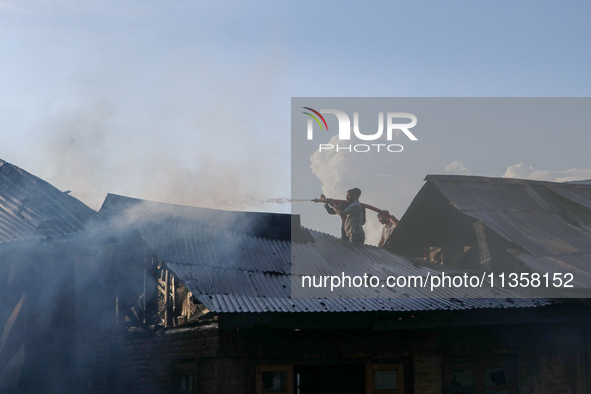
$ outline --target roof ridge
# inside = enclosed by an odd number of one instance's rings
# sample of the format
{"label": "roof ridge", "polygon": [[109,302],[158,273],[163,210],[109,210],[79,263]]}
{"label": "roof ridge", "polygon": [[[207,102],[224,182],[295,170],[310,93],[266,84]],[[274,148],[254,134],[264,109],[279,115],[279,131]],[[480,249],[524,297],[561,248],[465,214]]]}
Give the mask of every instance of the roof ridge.
{"label": "roof ridge", "polygon": [[428,174],[424,179],[424,181],[451,181],[472,182],[495,183],[513,184],[536,185],[548,185],[561,186],[569,188],[591,188],[591,184],[575,183],[577,181],[561,182],[546,181],[538,180],[517,178],[499,177],[489,177],[469,175],[450,175]]}
{"label": "roof ridge", "polygon": [[166,202],[156,201],[133,197],[126,196],[114,193],[108,193],[101,207],[101,210],[109,198],[111,204],[113,198],[130,203],[141,204],[139,203],[165,205],[172,209],[191,209],[218,212],[224,212],[232,214],[240,214],[263,215],[293,216],[290,213],[274,212],[244,211],[240,210],[233,210],[214,208],[204,207],[200,206]]}

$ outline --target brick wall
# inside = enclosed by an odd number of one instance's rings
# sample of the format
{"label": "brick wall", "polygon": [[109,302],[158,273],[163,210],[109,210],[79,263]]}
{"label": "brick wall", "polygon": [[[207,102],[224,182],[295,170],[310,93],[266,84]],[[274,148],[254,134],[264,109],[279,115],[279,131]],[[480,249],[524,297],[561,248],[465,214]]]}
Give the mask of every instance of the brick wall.
{"label": "brick wall", "polygon": [[176,388],[175,367],[177,363],[194,363],[196,372],[205,378],[198,380],[205,392],[213,393],[217,391],[207,388],[208,385],[215,385],[217,371],[215,363],[207,361],[197,362],[208,358],[213,361],[219,346],[219,332],[214,326],[206,328],[182,331],[176,330],[153,332],[113,337],[98,334],[81,347],[84,353],[80,357],[80,373],[82,378],[90,377],[92,383],[88,393],[98,394],[107,393],[142,393],[149,394],[174,393]]}
{"label": "brick wall", "polygon": [[[87,363],[85,371],[92,371],[93,381],[92,393],[174,393],[176,389],[175,365],[180,362],[195,363],[197,374],[197,392],[207,394],[255,394],[256,365],[275,364],[305,365],[351,363],[358,364],[390,362],[404,363],[406,389],[407,393],[432,394],[445,392],[444,371],[446,363],[455,358],[466,357],[476,360],[487,357],[508,358],[516,361],[520,394],[589,393],[590,357],[591,330],[585,325],[546,324],[542,325],[498,326],[389,331],[353,330],[277,330],[265,328],[220,330],[212,326],[188,331],[173,331],[122,336],[113,339],[108,346],[98,343],[94,355],[95,366]],[[111,364],[107,369],[104,365],[105,359]]]}
{"label": "brick wall", "polygon": [[440,394],[442,391],[442,356],[415,356],[413,359],[414,385],[414,392],[417,394]]}
{"label": "brick wall", "polygon": [[591,392],[590,380],[591,376],[591,349],[589,345],[591,341],[591,329],[587,327],[565,327],[553,325],[550,336],[540,330],[531,330],[530,339],[523,345],[519,361],[520,388],[522,393],[527,394],[582,394]]}

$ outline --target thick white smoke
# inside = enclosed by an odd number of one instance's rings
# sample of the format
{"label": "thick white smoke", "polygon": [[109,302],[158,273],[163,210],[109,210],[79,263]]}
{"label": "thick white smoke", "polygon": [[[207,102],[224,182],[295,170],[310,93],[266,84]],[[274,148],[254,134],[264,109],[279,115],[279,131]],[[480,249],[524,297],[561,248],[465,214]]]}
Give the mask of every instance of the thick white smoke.
{"label": "thick white smoke", "polygon": [[265,62],[244,68],[244,75],[237,81],[199,60],[188,59],[186,64],[164,64],[158,74],[160,79],[144,79],[128,70],[134,64],[126,64],[122,69],[88,75],[72,82],[70,95],[79,98],[76,103],[60,107],[48,114],[34,133],[35,142],[13,162],[63,190],[71,190],[73,195],[95,209],[99,208],[107,192],[156,201],[213,208],[239,210],[288,210],[287,206],[253,204],[248,202],[289,195],[289,162],[285,160],[290,148],[281,143],[288,138],[288,129],[282,135],[276,124],[281,118],[268,119],[259,109],[269,107],[269,100],[275,95],[274,77],[282,68],[279,54],[270,52]]}
{"label": "thick white smoke", "polygon": [[[356,153],[345,151],[333,151],[314,152],[311,157],[311,169],[314,174],[322,183],[322,192],[328,197],[344,199],[347,190],[357,187],[363,191],[360,201],[381,209],[387,210],[400,219],[411,201],[423,185],[425,174],[443,173],[445,166],[439,155],[438,147],[427,142],[405,142],[401,140],[405,149],[401,153],[381,152]],[[382,226],[377,219],[377,214],[371,211],[367,211],[367,223],[365,227],[367,244],[377,245],[380,239]],[[335,134],[328,143],[333,145],[342,144]],[[383,139],[374,143],[393,143]],[[340,225],[336,219],[334,225],[338,231]]]}

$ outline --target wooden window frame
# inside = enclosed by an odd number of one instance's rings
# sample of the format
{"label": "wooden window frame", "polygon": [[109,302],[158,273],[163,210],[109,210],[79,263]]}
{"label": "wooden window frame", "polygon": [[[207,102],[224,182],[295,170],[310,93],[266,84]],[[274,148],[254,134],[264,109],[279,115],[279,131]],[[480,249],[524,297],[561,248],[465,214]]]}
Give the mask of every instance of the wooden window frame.
{"label": "wooden window frame", "polygon": [[274,394],[293,394],[294,381],[293,370],[293,365],[257,365],[256,386],[256,394],[264,394],[262,390],[263,386],[262,381],[262,376],[264,372],[286,372],[286,391],[278,392],[274,392]]}
{"label": "wooden window frame", "polygon": [[[193,393],[197,391],[198,383],[198,378],[197,361],[193,359],[189,359],[191,360],[179,361],[174,364],[174,381],[175,393]],[[181,381],[183,376],[193,378],[193,388],[188,390],[181,390]]]}
{"label": "wooden window frame", "polygon": [[[517,364],[515,358],[510,356],[505,357],[489,356],[468,356],[466,357],[459,357],[449,358],[444,360],[443,377],[444,380],[443,385],[444,393],[447,394],[453,393],[454,388],[450,384],[453,369],[466,369],[471,368],[474,372],[474,386],[465,390],[471,390],[476,394],[483,394],[488,390],[508,390],[510,394],[518,394],[518,388]],[[506,370],[507,385],[499,387],[486,386],[486,368],[502,368]]]}
{"label": "wooden window frame", "polygon": [[[387,364],[371,363],[366,365],[366,394],[384,394],[393,392],[397,394],[404,394],[404,370],[403,363],[393,363]],[[374,376],[373,372],[378,371],[383,371],[386,370],[397,370],[397,390],[374,390]]]}

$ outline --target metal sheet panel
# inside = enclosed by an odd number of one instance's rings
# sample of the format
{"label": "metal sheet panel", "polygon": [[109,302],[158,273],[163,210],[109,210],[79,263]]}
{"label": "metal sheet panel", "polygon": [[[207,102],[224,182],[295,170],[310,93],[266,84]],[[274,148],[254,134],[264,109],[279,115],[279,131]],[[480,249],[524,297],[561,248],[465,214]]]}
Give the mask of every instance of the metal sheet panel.
{"label": "metal sheet panel", "polygon": [[558,185],[548,185],[548,188],[559,195],[585,207],[591,209],[591,188],[587,186],[580,186],[576,184],[562,184]]}
{"label": "metal sheet panel", "polygon": [[516,257],[525,263],[537,272],[542,274],[555,272],[560,274],[573,273],[573,280],[571,284],[578,288],[591,288],[591,272],[588,271],[589,261],[591,261],[591,254],[587,253],[586,254],[550,257],[552,256],[537,257],[526,254],[519,255]]}
{"label": "metal sheet panel", "polygon": [[[384,282],[389,276],[420,277],[425,278],[429,275],[440,275],[440,271],[426,267],[394,254],[384,249],[366,245],[357,245],[343,242],[329,235],[310,230],[316,242],[307,244],[292,243],[293,269],[293,274],[316,276],[345,274],[352,277],[365,275],[378,277],[381,281],[379,287],[339,288],[337,293],[339,297],[358,298],[370,297],[385,298],[433,298],[433,293],[429,288],[416,286],[401,288],[391,288]],[[461,298],[523,297],[527,294],[518,290],[496,289],[494,294],[484,286],[481,288],[468,288],[440,289],[437,293],[438,297]],[[303,297],[311,295],[326,296],[327,292],[323,290],[316,292],[309,289],[296,288],[291,295]],[[453,273],[452,269],[444,268],[447,274]]]}
{"label": "metal sheet panel", "polygon": [[13,165],[0,160],[0,244],[15,241],[62,236],[83,231],[87,221],[97,213],[73,197],[60,191],[48,183]]}
{"label": "metal sheet panel", "polygon": [[160,258],[170,263],[187,264],[196,265],[202,267],[212,267],[253,271],[278,272],[286,273],[290,272],[290,243],[286,241],[266,239],[233,232],[214,229],[198,223],[188,223],[168,221],[142,223],[137,228],[141,235]]}
{"label": "metal sheet panel", "polygon": [[558,215],[551,212],[527,212],[517,211],[513,212],[501,211],[471,211],[466,213],[481,220],[490,228],[506,239],[520,246],[533,255],[537,256],[577,254],[591,252],[591,234],[581,229],[571,225]]}
{"label": "metal sheet panel", "polygon": [[[439,190],[452,205],[465,214],[482,221],[491,229],[501,236],[527,252],[531,257],[522,256],[518,257],[536,270],[542,267],[549,272],[562,272],[566,269],[580,270],[581,283],[586,282],[591,271],[591,224],[588,220],[591,216],[591,185],[570,184],[513,179],[464,176],[428,176],[426,179]],[[413,207],[414,212],[420,211],[419,207]],[[401,222],[401,228],[398,237],[404,228]],[[429,204],[428,200],[419,203]]]}

